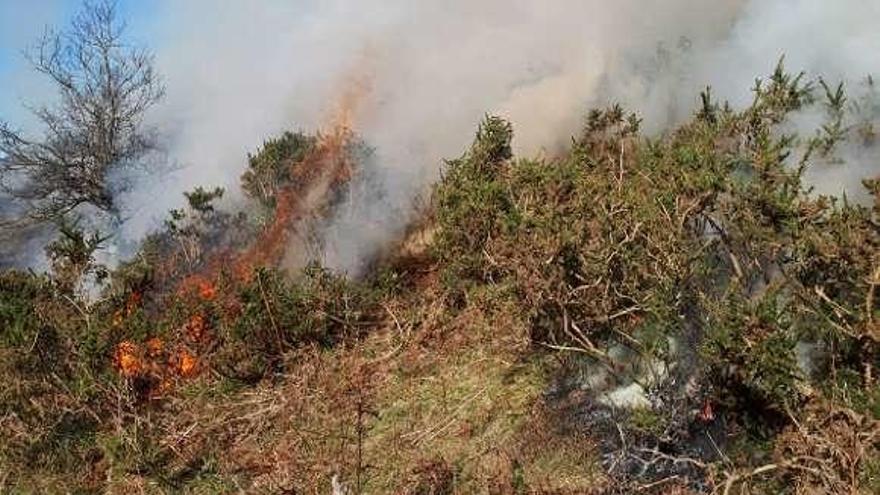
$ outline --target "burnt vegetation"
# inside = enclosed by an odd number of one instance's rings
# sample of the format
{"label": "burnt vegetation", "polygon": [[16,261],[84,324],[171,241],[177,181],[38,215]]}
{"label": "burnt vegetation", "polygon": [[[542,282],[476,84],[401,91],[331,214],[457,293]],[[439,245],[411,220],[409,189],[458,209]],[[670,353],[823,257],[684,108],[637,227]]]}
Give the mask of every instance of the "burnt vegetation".
{"label": "burnt vegetation", "polygon": [[[347,128],[323,134],[284,133],[249,156],[241,182],[251,205],[238,212],[218,206],[224,190],[197,187],[128,261],[107,268],[96,259],[108,239],[77,222],[81,204],[112,212],[116,208],[106,179],[112,168],[138,160],[151,144],[139,128],[141,115],[162,94],[147,54],[120,49],[110,4],[99,4],[76,21],[73,33],[46,38],[34,64],[62,87],[61,107],[37,112],[50,131],[45,142],[27,140],[5,126],[0,133],[0,162],[17,176],[10,193],[30,204],[29,219],[58,221],[57,238],[46,246],[49,271],[0,271],[0,489],[14,493],[233,493],[710,493],[877,493],[880,489],[880,292],[880,177],[865,177],[861,202],[813,194],[803,177],[811,167],[840,167],[837,151],[846,145],[875,149],[876,102],[871,79],[864,98],[850,100],[843,86],[788,73],[781,62],[770,77],[755,83],[753,104],[735,110],[704,90],[692,120],[659,136],[644,136],[638,116],[618,106],[591,111],[565,155],[543,159],[515,157],[511,123],[487,115],[463,156],[449,160],[417,225],[361,279],[353,280],[315,264],[281,267],[290,234],[309,215],[328,215],[367,149]],[[810,135],[788,134],[785,122],[807,108],[824,111],[828,122]],[[317,188],[329,199],[309,206],[302,199]]]}

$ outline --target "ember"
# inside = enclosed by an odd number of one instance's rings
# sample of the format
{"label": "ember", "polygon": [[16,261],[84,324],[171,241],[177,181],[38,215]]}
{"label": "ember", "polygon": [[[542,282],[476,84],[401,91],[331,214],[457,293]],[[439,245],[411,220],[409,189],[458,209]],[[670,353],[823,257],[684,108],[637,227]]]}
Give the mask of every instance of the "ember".
{"label": "ember", "polygon": [[133,377],[142,373],[144,367],[142,362],[138,355],[139,350],[137,345],[129,341],[123,341],[117,345],[113,358],[114,367],[125,377]]}
{"label": "ember", "polygon": [[196,373],[198,361],[196,357],[183,348],[178,357],[178,371],[181,377],[191,377]]}

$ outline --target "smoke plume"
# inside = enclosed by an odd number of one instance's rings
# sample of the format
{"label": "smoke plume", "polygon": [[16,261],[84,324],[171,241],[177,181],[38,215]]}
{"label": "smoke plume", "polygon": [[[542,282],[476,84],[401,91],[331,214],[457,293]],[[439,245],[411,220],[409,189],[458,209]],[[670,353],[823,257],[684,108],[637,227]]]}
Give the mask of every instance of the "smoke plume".
{"label": "smoke plume", "polygon": [[[648,132],[658,133],[692,114],[699,90],[711,84],[716,95],[736,105],[748,104],[755,77],[769,73],[783,53],[789,68],[856,85],[868,75],[880,72],[879,2],[860,0],[719,0],[711,2],[692,0],[554,0],[455,0],[433,1],[387,0],[266,0],[259,2],[200,0],[184,2],[160,1],[155,23],[142,28],[157,53],[158,68],[165,76],[169,97],[152,117],[168,136],[168,154],[179,167],[173,174],[150,178],[127,198],[131,219],[126,223],[124,236],[134,240],[158,225],[167,210],[180,205],[182,192],[197,185],[225,186],[235,201],[247,151],[254,151],[264,139],[286,129],[310,131],[329,128],[354,83],[358,101],[344,117],[374,151],[345,203],[325,226],[323,258],[331,267],[354,273],[405,224],[414,199],[439,177],[444,158],[457,156],[467,146],[481,117],[494,112],[513,121],[517,151],[528,156],[554,154],[570,142],[588,108],[618,101],[643,115]],[[871,170],[877,153],[846,153],[857,163],[822,177],[830,192],[854,186],[856,176]]]}

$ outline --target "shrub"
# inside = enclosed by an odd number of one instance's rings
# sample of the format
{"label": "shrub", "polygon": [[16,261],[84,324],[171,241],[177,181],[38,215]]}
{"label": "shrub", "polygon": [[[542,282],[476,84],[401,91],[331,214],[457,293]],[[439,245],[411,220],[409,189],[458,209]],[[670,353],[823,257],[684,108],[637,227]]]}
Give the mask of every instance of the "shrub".
{"label": "shrub", "polygon": [[321,267],[313,265],[306,268],[298,278],[292,280],[281,271],[262,268],[255,270],[250,280],[238,287],[236,294],[240,307],[235,317],[221,332],[221,349],[217,364],[229,373],[240,378],[256,378],[280,363],[280,359],[284,353],[297,347],[309,345],[329,346],[343,338],[356,336],[373,309],[376,295],[367,286],[352,282]]}
{"label": "shrub", "polygon": [[273,208],[277,191],[292,179],[293,167],[300,162],[313,150],[317,143],[317,138],[300,132],[295,133],[285,132],[280,137],[265,141],[262,147],[255,154],[248,157],[248,168],[241,178],[242,188],[250,196],[266,207]]}
{"label": "shrub", "polygon": [[[800,140],[779,130],[790,114],[818,102],[813,84],[786,72],[780,62],[770,79],[756,83],[754,104],[740,112],[714,103],[708,90],[694,121],[654,139],[638,136],[639,119],[617,107],[591,112],[569,155],[547,160],[515,160],[509,152],[512,135],[509,124],[491,116],[482,123],[470,151],[451,162],[435,193],[438,226],[436,253],[445,265],[447,287],[460,297],[476,284],[512,286],[520,305],[530,312],[533,342],[548,348],[576,352],[607,368],[625,382],[647,383],[640,366],[625,365],[616,359],[620,346],[649,363],[657,360],[673,365],[671,374],[648,387],[654,407],[680,411],[662,418],[679,424],[652,425],[656,441],[688,443],[681,433],[693,428],[697,411],[709,404],[730,424],[751,432],[751,422],[765,422],[774,435],[796,419],[804,404],[814,402],[828,377],[852,374],[861,397],[875,385],[870,371],[878,366],[877,284],[880,247],[876,181],[864,183],[876,199],[873,208],[812,194],[801,178],[806,168],[819,162],[849,135],[837,125],[845,95],[823,84],[832,123],[818,138]],[[806,370],[798,347],[811,346],[826,357],[813,363],[817,370]],[[751,397],[748,407],[735,397]]]}

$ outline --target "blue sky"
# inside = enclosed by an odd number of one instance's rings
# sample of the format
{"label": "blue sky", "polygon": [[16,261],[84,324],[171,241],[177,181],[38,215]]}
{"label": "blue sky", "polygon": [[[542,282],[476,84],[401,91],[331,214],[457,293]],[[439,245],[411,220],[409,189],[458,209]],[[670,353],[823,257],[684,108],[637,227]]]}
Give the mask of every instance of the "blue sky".
{"label": "blue sky", "polygon": [[[22,50],[32,44],[43,32],[47,26],[64,27],[68,24],[70,19],[82,4],[80,0],[0,0],[0,120],[6,120],[19,125],[25,125],[28,118],[26,110],[22,108],[22,103],[38,101],[46,91],[52,90],[40,78],[32,73],[22,55]],[[157,17],[156,13],[163,2],[151,0],[118,0],[121,17],[129,24],[129,37],[140,43],[152,45],[149,33]]]}

